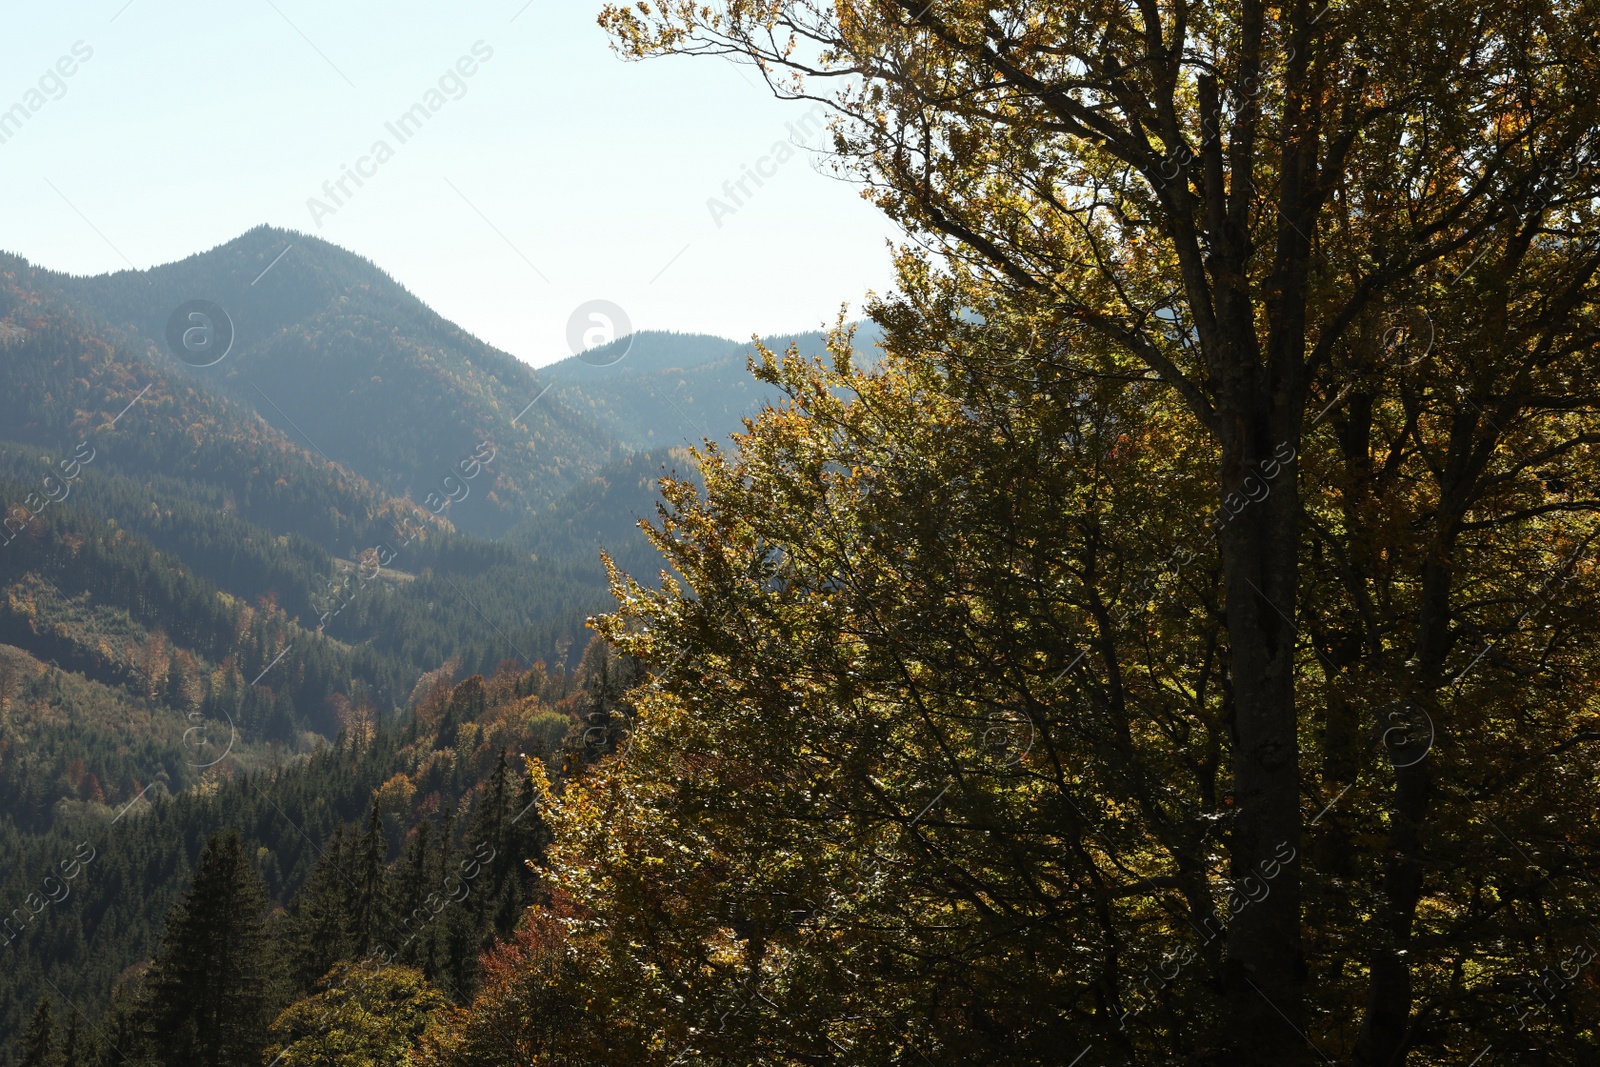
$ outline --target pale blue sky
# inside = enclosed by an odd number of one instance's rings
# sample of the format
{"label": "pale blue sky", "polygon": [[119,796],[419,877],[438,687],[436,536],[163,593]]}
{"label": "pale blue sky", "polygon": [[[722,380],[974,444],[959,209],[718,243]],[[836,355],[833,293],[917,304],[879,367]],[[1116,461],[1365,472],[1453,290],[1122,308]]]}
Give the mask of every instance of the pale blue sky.
{"label": "pale blue sky", "polygon": [[[663,59],[627,64],[614,57],[595,20],[600,0],[549,0],[440,3],[244,0],[223,4],[165,0],[97,0],[91,3],[8,5],[0,48],[0,113],[18,103],[38,108],[0,145],[1,247],[52,269],[88,273],[163,263],[215,246],[262,222],[309,232],[369,257],[448,318],[535,365],[565,357],[568,315],[587,299],[609,299],[627,310],[636,328],[692,330],[734,336],[815,328],[845,302],[858,310],[865,292],[889,286],[887,242],[895,232],[849,185],[823,173],[805,151],[780,164],[771,155],[806,106],[774,101],[754,73],[720,60]],[[493,55],[446,80],[442,106],[404,144],[384,127],[426,96],[479,43]],[[362,164],[369,175],[333,212],[315,220],[307,201],[361,160],[381,138],[394,155]],[[733,213],[714,220],[706,203],[748,165],[770,174]],[[93,56],[49,75],[79,41]]]}

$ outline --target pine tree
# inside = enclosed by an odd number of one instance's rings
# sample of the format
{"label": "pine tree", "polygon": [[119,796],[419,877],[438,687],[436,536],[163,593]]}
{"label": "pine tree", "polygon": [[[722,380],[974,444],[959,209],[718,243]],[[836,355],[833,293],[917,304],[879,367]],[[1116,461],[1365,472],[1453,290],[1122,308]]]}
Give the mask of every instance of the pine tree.
{"label": "pine tree", "polygon": [[392,900],[393,920],[390,929],[394,949],[399,958],[407,962],[418,963],[424,958],[426,941],[430,934],[427,928],[433,912],[423,903],[432,883],[431,850],[432,822],[424,819],[406,846]]}
{"label": "pine tree", "polygon": [[244,848],[237,830],[216,834],[206,843],[186,894],[169,913],[162,948],[152,964],[146,1030],[158,1061],[171,1067],[236,1067],[257,1063],[265,1041],[275,982],[264,922],[267,900],[265,889]]}
{"label": "pine tree", "polygon": [[23,1055],[20,1067],[55,1067],[59,1062],[55,1045],[55,1022],[48,998],[41,998],[23,1040]]}
{"label": "pine tree", "polygon": [[79,1064],[85,1050],[86,1043],[80,1030],[79,1016],[74,1012],[69,1018],[66,1034],[63,1042],[61,1060],[68,1067],[75,1067]]}
{"label": "pine tree", "polygon": [[295,933],[290,962],[290,979],[297,993],[308,994],[335,963],[353,956],[357,951],[355,937],[358,924],[352,885],[346,866],[349,860],[343,825],[335,828],[332,838],[295,903],[294,926]]}
{"label": "pine tree", "polygon": [[356,903],[357,925],[357,940],[363,953],[383,938],[385,930],[383,896],[388,846],[382,825],[377,799],[370,806],[366,830],[359,842],[360,854],[355,882],[361,897]]}

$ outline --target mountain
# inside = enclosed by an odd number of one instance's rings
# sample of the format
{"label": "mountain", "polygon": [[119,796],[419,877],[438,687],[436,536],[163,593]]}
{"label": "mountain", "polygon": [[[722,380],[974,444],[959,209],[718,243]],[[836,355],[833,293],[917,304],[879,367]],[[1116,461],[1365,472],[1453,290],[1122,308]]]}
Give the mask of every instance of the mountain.
{"label": "mountain", "polygon": [[658,482],[664,476],[695,479],[691,458],[684,447],[668,447],[634,453],[610,465],[507,533],[503,541],[528,550],[538,559],[541,553],[558,558],[597,559],[603,549],[622,570],[651,585],[665,562],[637,528],[640,520],[657,520]]}
{"label": "mountain", "polygon": [[[720,441],[743,427],[743,420],[780,398],[776,390],[751,376],[747,363],[756,353],[753,342],[740,342],[710,335],[642,331],[542,368],[540,374],[554,383],[550,394],[571,410],[587,416],[629,448],[643,450],[698,443],[705,439]],[[793,344],[802,356],[826,358],[826,333],[816,331],[761,338],[766,347],[781,355]],[[867,323],[855,335],[859,358],[869,364],[876,361],[878,332]]]}
{"label": "mountain", "polygon": [[[756,346],[712,335],[643,331],[539,369],[541,376],[551,381],[550,394],[567,408],[590,418],[635,452],[613,461],[508,531],[504,540],[533,551],[593,556],[603,548],[624,571],[653,582],[664,561],[637,529],[640,519],[656,519],[657,481],[664,475],[692,479],[696,476],[686,447],[708,440],[723,443],[763,408],[782,399],[779,391],[754,377],[748,367]],[[762,338],[764,346],[781,355],[793,345],[802,356],[827,359],[826,333],[815,331]],[[855,339],[858,359],[870,366],[879,356],[877,327],[867,322],[858,328]]]}
{"label": "mountain", "polygon": [[[76,278],[0,254],[0,643],[94,682],[240,732],[243,744],[295,749],[340,729],[337,708],[352,701],[392,710],[416,675],[452,659],[465,671],[554,657],[580,640],[585,616],[608,603],[599,549],[648,580],[660,565],[636,524],[654,516],[658,477],[692,468],[678,442],[728,434],[773,395],[746,370],[751,345],[713,336],[647,332],[536,372],[439,317],[370,262],[313,237],[261,227],[205,253],[149,270]],[[155,771],[101,780],[107,800],[132,795]],[[819,354],[824,338],[816,333],[771,340]],[[49,816],[43,799],[10,813],[36,824]],[[178,789],[190,780],[181,768],[167,775]],[[213,345],[197,352],[185,330]]]}
{"label": "mountain", "polygon": [[[450,506],[450,521],[462,530],[491,538],[600,469],[623,451],[614,436],[550,398],[528,407],[544,386],[532,368],[440,317],[370,261],[314,237],[262,226],[212,250],[152,269],[86,277],[61,275],[14,261],[10,265],[29,288],[60,298],[134,353],[167,363],[174,373],[248,408],[294,443],[364,477],[390,495],[424,502],[430,493],[461,497]],[[466,485],[459,468],[480,450],[495,454],[485,479]],[[188,309],[202,301],[223,312],[203,311],[214,323],[188,319]],[[193,339],[199,351],[175,350],[168,331],[177,314],[173,337]]]}
{"label": "mountain", "polygon": [[[108,323],[106,294],[138,292],[134,278],[69,280],[8,256],[0,261],[0,619],[0,643],[97,685],[115,687],[143,710],[125,718],[138,734],[165,736],[172,726],[227,740],[227,767],[264,745],[290,754],[341,729],[341,708],[368,705],[387,715],[404,697],[418,675],[454,658],[463,670],[486,670],[503,660],[548,660],[583,637],[583,618],[606,601],[595,561],[526,551],[454,529],[463,501],[434,510],[400,494],[353,463],[335,463],[263,416],[225,377],[205,377],[135,331]],[[46,825],[66,776],[67,748],[47,743],[0,753],[0,793],[20,774],[31,782],[2,813],[20,826]],[[141,764],[115,756],[111,739],[74,757],[102,760],[97,790],[107,802],[122,802],[160,778],[179,791],[195,782],[210,760],[175,761],[152,753]],[[498,489],[496,469],[515,449],[471,450],[457,480],[471,488]],[[584,441],[605,437],[551,404],[543,428],[567,418]],[[482,395],[505,394],[509,387],[484,370]],[[525,382],[527,370],[517,363],[507,377]],[[316,436],[324,424],[302,424]],[[299,392],[317,392],[313,378]]]}
{"label": "mountain", "polygon": [[[161,922],[218,818],[242,826],[275,901],[287,904],[336,827],[361,816],[376,788],[414,779],[417,798],[391,843],[438,815],[442,834],[503,746],[555,760],[573,721],[593,711],[574,693],[570,668],[597,669],[584,620],[610,605],[599,550],[647,581],[662,564],[636,527],[654,515],[661,475],[693,476],[684,442],[724,437],[771,396],[746,370],[750,344],[704,335],[639,333],[609,367],[614,348],[536,371],[439,317],[370,262],[312,237],[263,227],[179,263],[94,277],[70,277],[0,253],[0,829],[8,926],[0,948],[19,952],[0,984],[0,1066],[14,1062],[13,1046],[47,978],[101,1010],[114,979],[152,953]],[[87,841],[107,858],[64,908],[36,909],[39,871]],[[418,715],[443,714],[428,693],[480,674],[502,680],[483,715],[470,699],[419,734]],[[806,353],[821,352],[820,333],[794,338]],[[359,758],[347,743],[353,732],[368,741]]]}

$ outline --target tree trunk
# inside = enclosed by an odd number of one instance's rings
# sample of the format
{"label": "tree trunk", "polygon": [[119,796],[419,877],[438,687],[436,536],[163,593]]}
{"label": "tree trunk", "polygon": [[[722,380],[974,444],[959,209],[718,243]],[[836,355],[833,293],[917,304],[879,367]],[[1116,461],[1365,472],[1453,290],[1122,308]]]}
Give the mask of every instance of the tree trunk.
{"label": "tree trunk", "polygon": [[[1301,820],[1294,676],[1299,508],[1295,470],[1290,465],[1269,481],[1269,495],[1248,505],[1222,529],[1234,712],[1233,792],[1235,813],[1229,838],[1234,893],[1244,900],[1231,901],[1224,972],[1224,1044],[1236,1063],[1280,1067],[1309,1061],[1304,1002],[1306,971],[1301,938]],[[1237,441],[1224,441],[1222,481],[1225,499],[1284,447],[1269,434],[1244,432]]]}
{"label": "tree trunk", "polygon": [[[1360,1067],[1393,1067],[1403,1063],[1409,1043],[1413,995],[1408,949],[1416,911],[1422,893],[1424,837],[1433,791],[1433,776],[1428,757],[1434,740],[1431,720],[1423,720],[1415,711],[1420,702],[1414,694],[1395,729],[1386,730],[1383,739],[1396,775],[1390,810],[1387,856],[1382,879],[1381,913],[1375,916],[1381,941],[1371,955],[1368,999],[1353,1058]],[[1415,650],[1416,670],[1413,693],[1432,693],[1441,687],[1444,661],[1449,648],[1450,594],[1453,578],[1448,556],[1459,510],[1447,496],[1447,505],[1439,510],[1439,537],[1422,569],[1422,599]]]}

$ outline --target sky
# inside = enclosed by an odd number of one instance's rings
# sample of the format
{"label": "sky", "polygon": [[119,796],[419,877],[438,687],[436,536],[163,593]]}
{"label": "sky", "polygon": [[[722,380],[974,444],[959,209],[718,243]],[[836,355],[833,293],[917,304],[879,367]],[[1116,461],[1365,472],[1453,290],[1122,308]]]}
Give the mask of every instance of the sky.
{"label": "sky", "polygon": [[[619,309],[631,328],[703,332],[738,338],[817,328],[890,284],[889,244],[898,234],[849,184],[825,172],[812,105],[774,100],[756,72],[721,59],[672,57],[625,63],[595,21],[602,0],[460,0],[453,2],[103,0],[24,5],[12,0],[0,44],[0,150],[0,247],[46,268],[80,274],[150,267],[217,246],[262,223],[312,234],[369,258],[447,318],[537,367],[572,354],[569,339],[623,326],[589,318],[597,300]],[[417,104],[427,119],[399,120]],[[745,176],[747,167],[765,174],[759,186]],[[293,268],[292,248],[276,269]]]}

